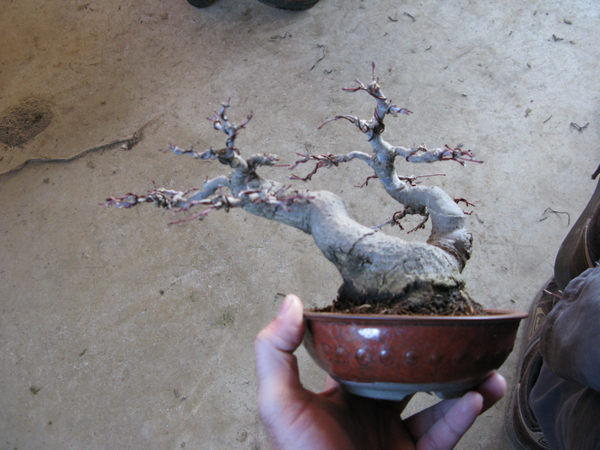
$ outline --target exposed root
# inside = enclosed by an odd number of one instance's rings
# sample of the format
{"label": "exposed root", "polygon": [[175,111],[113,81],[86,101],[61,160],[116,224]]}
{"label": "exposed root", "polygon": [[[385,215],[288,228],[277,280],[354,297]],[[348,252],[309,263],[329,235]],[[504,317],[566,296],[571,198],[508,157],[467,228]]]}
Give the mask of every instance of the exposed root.
{"label": "exposed root", "polygon": [[313,312],[329,312],[353,314],[411,315],[442,316],[483,316],[487,315],[482,305],[476,302],[463,290],[448,290],[429,285],[390,300],[370,302],[358,305],[339,297],[332,304],[322,308],[314,308]]}

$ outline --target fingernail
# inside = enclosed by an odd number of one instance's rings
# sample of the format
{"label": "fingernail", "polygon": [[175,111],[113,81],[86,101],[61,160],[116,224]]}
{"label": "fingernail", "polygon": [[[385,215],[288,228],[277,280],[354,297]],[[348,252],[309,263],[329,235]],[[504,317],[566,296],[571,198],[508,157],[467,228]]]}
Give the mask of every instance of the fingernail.
{"label": "fingernail", "polygon": [[289,309],[293,301],[293,297],[289,295],[287,295],[284,299],[277,317],[280,318],[284,317]]}

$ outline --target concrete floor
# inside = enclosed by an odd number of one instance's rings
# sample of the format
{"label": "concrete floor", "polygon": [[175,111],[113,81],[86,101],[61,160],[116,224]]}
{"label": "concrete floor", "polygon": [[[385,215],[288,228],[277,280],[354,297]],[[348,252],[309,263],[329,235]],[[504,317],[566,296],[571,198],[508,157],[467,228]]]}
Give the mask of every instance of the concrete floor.
{"label": "concrete floor", "polygon": [[[40,115],[32,121],[51,120],[47,129],[20,145],[0,144],[0,368],[0,449],[266,449],[269,444],[256,410],[253,337],[277,313],[282,293],[295,292],[309,305],[326,305],[334,296],[341,279],[305,234],[237,211],[212,213],[204,222],[169,226],[174,214],[147,206],[125,211],[98,206],[107,196],[146,191],[153,183],[179,189],[201,185],[203,179],[227,172],[223,166],[162,152],[170,142],[200,150],[225,143],[204,118],[231,96],[232,117],[240,121],[252,110],[254,118],[237,143],[247,153],[274,152],[286,163],[295,161],[295,152],[339,152],[370,147],[352,125],[341,122],[316,130],[326,118],[351,112],[368,118],[374,106],[366,94],[341,92],[357,78],[369,82],[371,61],[375,61],[387,95],[415,114],[388,120],[387,137],[394,144],[435,146],[462,143],[486,163],[463,168],[453,162],[398,167],[403,174],[446,173],[426,181],[475,204],[470,221],[475,240],[474,255],[464,272],[471,294],[487,307],[527,310],[534,294],[551,273],[555,252],[596,185],[589,178],[598,164],[599,118],[600,5],[591,1],[463,1],[323,0],[310,11],[294,13],[271,9],[254,0],[220,0],[209,9],[194,9],[184,0],[2,0],[0,20],[0,116],[25,99],[47,106],[53,115]],[[374,182],[363,190],[355,189],[371,172],[358,162],[317,174],[309,187],[335,191],[345,198],[354,217],[368,226],[383,222],[398,208]],[[507,398],[483,415],[457,448],[464,449],[510,449],[502,431],[508,404]],[[301,349],[298,353],[304,384],[318,391],[323,385],[323,374]],[[521,342],[501,370],[512,389]],[[414,412],[433,400],[423,393],[408,408]],[[284,181],[286,169],[263,169],[265,176]],[[128,151],[121,144],[135,133],[143,138]],[[429,232],[419,231],[407,239],[425,239]],[[52,162],[22,163],[33,158],[51,158]],[[580,131],[570,124],[589,125]]]}

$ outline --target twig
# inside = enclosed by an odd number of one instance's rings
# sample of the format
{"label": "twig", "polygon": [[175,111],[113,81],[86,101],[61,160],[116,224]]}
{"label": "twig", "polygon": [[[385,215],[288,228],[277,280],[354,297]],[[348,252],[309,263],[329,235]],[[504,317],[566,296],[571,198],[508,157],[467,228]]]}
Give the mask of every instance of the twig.
{"label": "twig", "polygon": [[544,124],[548,122],[552,118],[552,114],[550,117],[543,122]]}
{"label": "twig", "polygon": [[321,167],[325,167],[329,168],[332,166],[339,166],[339,161],[335,159],[335,155],[331,154],[331,153],[319,155],[310,155],[307,150],[306,156],[300,153],[297,153],[298,155],[303,157],[303,159],[297,161],[289,170],[293,170],[299,165],[313,160],[317,161],[314,170],[306,176],[307,177],[302,178],[294,174],[292,174],[289,178],[293,180],[297,180],[305,182],[311,180],[312,176],[316,174]]}
{"label": "twig", "polygon": [[355,185],[354,187],[358,188],[362,188],[368,186],[368,183],[370,179],[376,179],[380,178],[376,175],[374,175],[366,178],[365,182],[361,185]]}
{"label": "twig", "polygon": [[458,204],[460,202],[461,202],[465,203],[467,207],[471,206],[475,207],[476,205],[468,201],[464,198],[454,198],[454,201]]}
{"label": "twig", "polygon": [[425,215],[423,220],[414,228],[411,230],[406,233],[409,234],[420,229],[425,229],[425,225],[429,218],[429,214]]}
{"label": "twig", "polygon": [[558,293],[554,293],[549,291],[545,289],[543,289],[543,292],[560,300],[563,298],[563,291],[559,290],[558,289]]}
{"label": "twig", "polygon": [[[548,212],[550,212],[558,215],[559,214],[566,214],[568,218],[568,222],[567,226],[571,225],[570,224],[570,214],[567,212],[556,211],[551,208],[546,208],[546,210],[542,213],[545,214]],[[540,222],[547,219],[547,217],[543,217],[543,218],[538,221]]]}
{"label": "twig", "polygon": [[322,57],[318,59],[315,63],[309,70],[310,71],[312,71],[317,65],[317,64],[325,58],[326,54],[324,47],[324,45],[318,44],[317,43],[317,47],[323,49],[323,53]]}
{"label": "twig", "polygon": [[[379,225],[370,228],[374,230],[379,230],[388,225],[392,226],[397,225],[401,230],[405,230],[404,229],[400,222],[408,214],[413,214],[408,208],[401,211],[395,212],[390,219],[383,223]],[[424,229],[425,225],[429,218],[429,214],[420,214],[425,218],[414,228],[408,231],[407,234],[409,234],[420,229]]]}
{"label": "twig", "polygon": [[447,176],[444,174],[431,174],[427,175],[423,175],[415,176],[416,175],[408,176],[398,176],[399,180],[408,182],[411,186],[415,186],[421,182],[417,182],[415,181],[419,178],[425,178],[439,176]]}
{"label": "twig", "polygon": [[588,127],[589,123],[583,126],[579,126],[579,125],[573,122],[571,122],[570,125],[574,128],[581,132]]}
{"label": "twig", "polygon": [[279,35],[275,36],[273,36],[270,38],[271,40],[280,39],[292,38],[292,34],[290,32],[286,32],[283,36]]}

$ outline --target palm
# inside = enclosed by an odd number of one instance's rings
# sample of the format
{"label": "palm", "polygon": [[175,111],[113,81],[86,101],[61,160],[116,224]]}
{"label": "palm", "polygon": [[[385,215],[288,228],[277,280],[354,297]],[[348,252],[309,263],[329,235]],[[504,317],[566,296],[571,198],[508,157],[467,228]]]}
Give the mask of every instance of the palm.
{"label": "palm", "polygon": [[[303,449],[310,448],[326,450],[349,449],[357,450],[366,449],[398,450],[452,448],[468,428],[481,410],[481,397],[473,393],[466,398],[442,402],[403,421],[399,415],[409,401],[397,402],[367,399],[346,394],[332,381],[328,380],[330,388],[320,394],[315,394],[305,390],[295,400],[289,399],[285,408],[280,410],[270,419],[262,414],[273,441],[274,449]],[[485,383],[483,390],[493,389],[495,384],[501,383],[496,374]],[[285,430],[281,434],[277,430]]]}
{"label": "palm", "polygon": [[300,413],[294,418],[294,412],[280,416],[280,421],[289,423],[282,428],[287,430],[280,442],[274,441],[274,448],[316,448],[324,450],[345,449],[351,450],[368,449],[415,449],[414,441],[401,420],[399,415],[392,402],[377,401],[343,394],[337,387],[320,394],[308,393],[305,404],[299,403]]}

